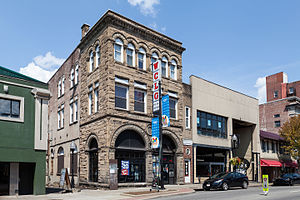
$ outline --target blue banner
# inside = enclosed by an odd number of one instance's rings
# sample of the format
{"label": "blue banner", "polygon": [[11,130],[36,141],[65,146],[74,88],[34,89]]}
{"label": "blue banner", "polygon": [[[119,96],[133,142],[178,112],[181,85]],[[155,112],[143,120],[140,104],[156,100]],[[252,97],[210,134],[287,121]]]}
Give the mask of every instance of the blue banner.
{"label": "blue banner", "polygon": [[159,148],[159,119],[157,116],[156,118],[152,118],[152,148]]}
{"label": "blue banner", "polygon": [[129,161],[127,161],[121,160],[121,175],[129,175]]}
{"label": "blue banner", "polygon": [[169,100],[169,95],[166,95],[162,97],[162,126],[165,127],[169,127],[170,125],[170,115]]}

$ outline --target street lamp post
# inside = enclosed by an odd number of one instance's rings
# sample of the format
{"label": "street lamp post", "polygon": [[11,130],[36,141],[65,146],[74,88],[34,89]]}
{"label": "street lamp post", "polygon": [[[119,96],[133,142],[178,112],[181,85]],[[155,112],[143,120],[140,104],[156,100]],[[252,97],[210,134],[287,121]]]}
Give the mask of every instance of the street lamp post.
{"label": "street lamp post", "polygon": [[74,162],[73,164],[74,160],[73,157],[76,146],[75,147],[75,143],[73,140],[71,144],[70,143],[70,148],[72,156],[71,158],[72,160],[71,165],[72,163],[71,170],[72,177],[71,180],[71,188],[74,188],[74,166],[73,168],[74,164]]}

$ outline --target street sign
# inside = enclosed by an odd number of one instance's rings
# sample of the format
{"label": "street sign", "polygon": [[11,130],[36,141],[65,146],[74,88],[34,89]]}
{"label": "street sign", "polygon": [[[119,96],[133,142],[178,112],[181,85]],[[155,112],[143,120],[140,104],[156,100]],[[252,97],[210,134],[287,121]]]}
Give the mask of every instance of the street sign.
{"label": "street sign", "polygon": [[264,195],[267,195],[269,191],[269,188],[268,175],[263,175],[263,187]]}
{"label": "street sign", "polygon": [[169,121],[170,115],[169,100],[169,95],[166,95],[162,97],[162,126],[165,127],[169,127],[170,125],[170,119]]}
{"label": "street sign", "polygon": [[159,119],[157,116],[156,118],[152,118],[152,148],[159,148]]}

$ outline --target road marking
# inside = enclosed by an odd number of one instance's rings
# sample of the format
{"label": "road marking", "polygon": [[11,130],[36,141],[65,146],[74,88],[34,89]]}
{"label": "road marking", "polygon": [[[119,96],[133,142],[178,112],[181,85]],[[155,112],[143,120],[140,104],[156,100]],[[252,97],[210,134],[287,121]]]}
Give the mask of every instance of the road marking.
{"label": "road marking", "polygon": [[300,192],[300,190],[296,190],[292,191],[289,191],[293,193]]}

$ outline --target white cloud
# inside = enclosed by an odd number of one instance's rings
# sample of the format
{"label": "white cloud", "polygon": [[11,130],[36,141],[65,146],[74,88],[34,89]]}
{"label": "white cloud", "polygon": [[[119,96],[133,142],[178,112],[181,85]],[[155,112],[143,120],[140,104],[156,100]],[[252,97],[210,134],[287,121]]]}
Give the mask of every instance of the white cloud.
{"label": "white cloud", "polygon": [[265,103],[266,101],[266,77],[260,77],[256,80],[256,84],[253,86],[256,87],[258,91],[257,92],[257,97],[259,101],[260,105],[261,103]]}
{"label": "white cloud", "polygon": [[37,56],[33,59],[33,62],[30,62],[27,66],[23,67],[20,68],[19,72],[23,74],[31,77],[44,82],[48,82],[49,80],[56,71],[61,64],[65,61],[65,59],[59,58],[57,58],[50,53],[52,52],[48,52],[44,55],[46,56],[41,55]]}
{"label": "white cloud", "polygon": [[47,52],[45,56],[40,55],[35,57],[34,60],[34,61],[37,65],[42,67],[48,69],[54,66],[60,66],[65,60],[66,59],[58,58],[57,58],[50,53],[52,52]]}
{"label": "white cloud", "polygon": [[157,26],[156,22],[154,22],[150,24],[150,28],[151,27],[156,30],[158,29],[158,24]]}
{"label": "white cloud", "polygon": [[161,29],[163,33],[164,32],[166,31],[166,27],[162,27]]}
{"label": "white cloud", "polygon": [[139,8],[141,13],[145,15],[146,15],[150,14],[155,15],[157,11],[154,9],[154,5],[159,4],[160,4],[160,0],[128,0],[128,4],[129,3],[133,6],[138,6]]}

